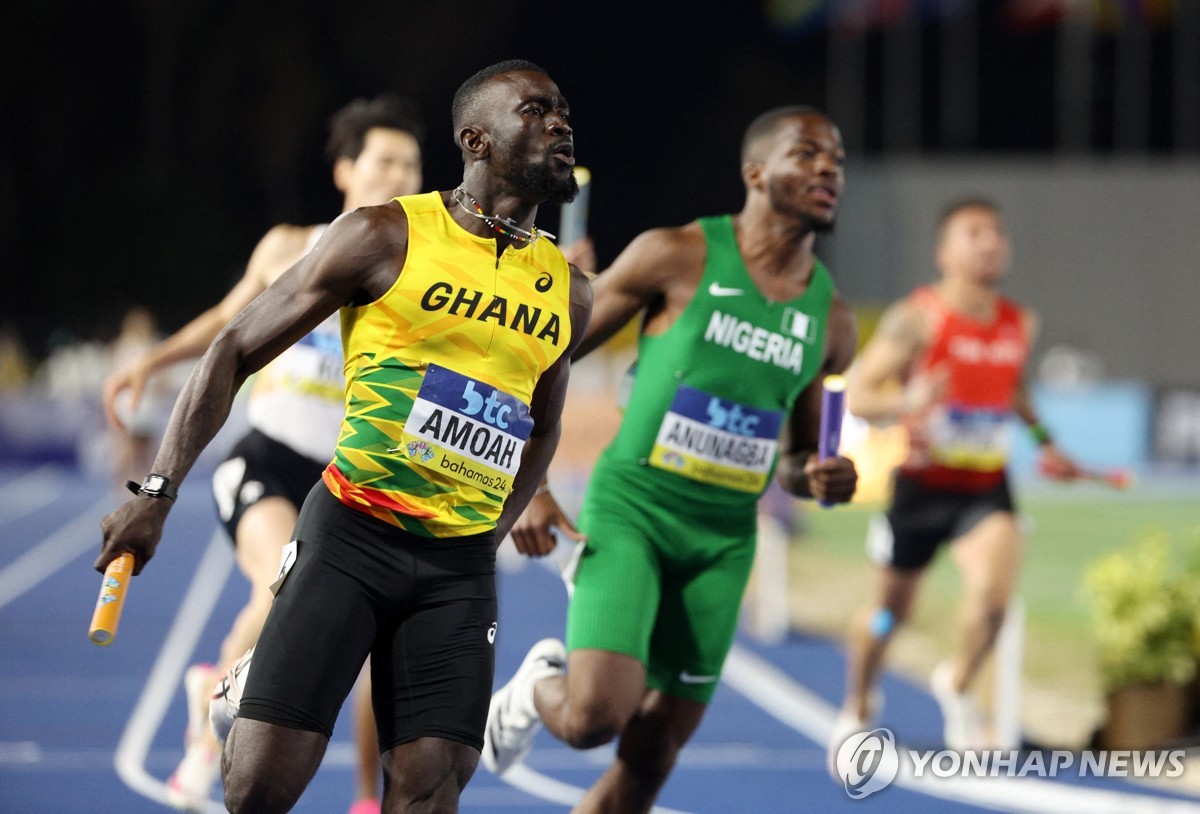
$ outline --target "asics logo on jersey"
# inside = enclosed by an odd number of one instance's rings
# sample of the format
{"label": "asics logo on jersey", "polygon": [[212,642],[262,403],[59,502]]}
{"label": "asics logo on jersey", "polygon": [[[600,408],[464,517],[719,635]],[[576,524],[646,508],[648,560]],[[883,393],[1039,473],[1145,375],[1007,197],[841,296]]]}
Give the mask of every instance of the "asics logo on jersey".
{"label": "asics logo on jersey", "polygon": [[744,289],[725,287],[716,282],[712,282],[708,290],[710,295],[716,297],[728,297],[739,296],[744,293]]}
{"label": "asics logo on jersey", "polygon": [[685,670],[678,675],[681,682],[688,684],[699,684],[715,682],[719,677],[715,675],[699,675],[693,674]]}
{"label": "asics logo on jersey", "polygon": [[494,642],[497,630],[497,623],[493,622],[489,627],[487,633],[487,639],[490,644],[494,644]]}
{"label": "asics logo on jersey", "polygon": [[445,282],[436,282],[431,285],[421,298],[421,307],[428,312],[446,311],[450,314],[484,322],[493,321],[498,325],[549,341],[556,346],[560,343],[561,319],[557,313],[525,303],[517,303],[511,308],[507,297],[492,295],[485,305],[483,291],[455,287]]}

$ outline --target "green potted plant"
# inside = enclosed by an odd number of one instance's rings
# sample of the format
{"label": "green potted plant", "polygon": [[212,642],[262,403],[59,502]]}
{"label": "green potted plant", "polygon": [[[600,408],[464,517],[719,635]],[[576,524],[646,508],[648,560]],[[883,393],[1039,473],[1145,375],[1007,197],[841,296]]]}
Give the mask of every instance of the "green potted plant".
{"label": "green potted plant", "polygon": [[1191,714],[1192,682],[1196,679],[1200,646],[1200,560],[1194,543],[1186,561],[1177,555],[1165,533],[1148,534],[1129,546],[1100,557],[1086,569],[1083,591],[1091,610],[1093,635],[1098,647],[1100,676],[1108,707],[1108,719],[1100,733],[1100,746],[1110,749],[1143,749],[1156,747],[1186,733]]}

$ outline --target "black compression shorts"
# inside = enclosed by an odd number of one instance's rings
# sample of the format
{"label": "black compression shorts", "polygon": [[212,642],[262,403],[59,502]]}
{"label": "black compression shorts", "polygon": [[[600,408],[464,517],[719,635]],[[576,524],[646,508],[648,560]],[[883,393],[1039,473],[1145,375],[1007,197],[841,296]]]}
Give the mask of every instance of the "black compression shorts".
{"label": "black compression shorts", "polygon": [[269,497],[282,497],[299,509],[315,483],[319,482],[328,461],[317,461],[302,454],[257,430],[252,429],[236,443],[225,460],[214,472],[212,483],[219,517],[231,539],[236,543],[236,530],[245,511],[262,499]]}
{"label": "black compression shorts", "polygon": [[999,511],[1013,513],[1015,509],[1007,478],[991,489],[978,493],[953,491],[928,487],[911,477],[896,471],[893,498],[885,516],[874,518],[868,536],[868,553],[875,563],[902,569],[918,569],[929,564],[941,544],[964,535],[990,514]]}
{"label": "black compression shorts", "polygon": [[256,649],[238,716],[330,735],[339,710],[370,651],[374,702],[381,752],[423,737],[439,737],[481,748],[493,680],[496,613],[494,534],[444,539],[421,538],[340,503],[323,484],[316,485],[305,502],[297,524],[297,558],[279,588]]}

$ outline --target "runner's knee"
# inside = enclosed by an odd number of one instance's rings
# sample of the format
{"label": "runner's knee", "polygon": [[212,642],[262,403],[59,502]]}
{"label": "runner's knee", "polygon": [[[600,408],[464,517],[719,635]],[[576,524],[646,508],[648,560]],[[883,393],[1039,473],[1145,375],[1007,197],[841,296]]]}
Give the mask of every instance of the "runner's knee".
{"label": "runner's knee", "polygon": [[980,615],[984,623],[988,629],[994,631],[999,630],[1003,624],[1006,614],[1006,603],[996,598],[986,598],[980,604]]}
{"label": "runner's knee", "polygon": [[287,783],[281,782],[277,776],[266,777],[266,773],[240,770],[236,761],[227,761],[225,765],[226,771],[224,778],[224,802],[229,814],[271,814],[290,811],[298,799],[303,787],[298,791],[293,791]]}
{"label": "runner's knee", "polygon": [[624,728],[632,713],[626,706],[615,699],[593,696],[579,700],[572,698],[568,706],[564,723],[564,739],[570,746],[580,749],[588,749],[611,742]]}
{"label": "runner's knee", "polygon": [[973,614],[986,620],[988,624],[998,627],[1003,621],[1006,614],[1010,591],[1007,585],[992,581],[987,583],[972,585],[968,584],[964,600]]}
{"label": "runner's knee", "polygon": [[866,615],[866,622],[871,634],[876,638],[884,638],[890,635],[900,626],[906,623],[910,618],[915,592],[903,591],[905,592],[888,592],[882,601],[870,608]]}
{"label": "runner's knee", "polygon": [[872,639],[888,639],[898,626],[906,621],[907,615],[907,607],[900,614],[886,607],[877,607],[870,611],[867,620],[867,626]]}
{"label": "runner's knee", "polygon": [[475,771],[479,757],[478,751],[464,744],[433,737],[428,737],[394,747],[381,757],[384,779],[384,811],[410,811],[414,803],[424,803],[431,810],[451,810],[456,808],[458,797]]}
{"label": "runner's knee", "polygon": [[231,732],[222,757],[225,806],[231,814],[270,814],[291,811],[319,766],[328,740],[319,733],[285,729],[257,721],[239,719]]}

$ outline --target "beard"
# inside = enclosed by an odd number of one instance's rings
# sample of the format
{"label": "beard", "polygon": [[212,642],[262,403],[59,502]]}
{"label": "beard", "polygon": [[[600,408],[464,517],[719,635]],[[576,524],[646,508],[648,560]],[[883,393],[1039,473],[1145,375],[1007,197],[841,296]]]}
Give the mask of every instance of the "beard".
{"label": "beard", "polygon": [[815,234],[828,234],[835,231],[836,223],[836,216],[832,217],[826,220],[815,218],[809,215],[802,215],[805,228]]}
{"label": "beard", "polygon": [[827,219],[817,217],[800,206],[791,202],[791,197],[788,185],[776,178],[768,179],[767,187],[769,200],[773,210],[779,213],[799,220],[802,228],[806,231],[817,234],[827,234],[834,231],[836,224],[836,212],[831,213]]}
{"label": "beard", "polygon": [[564,175],[556,174],[548,161],[536,164],[524,164],[511,167],[504,177],[511,189],[524,199],[531,199],[541,202],[550,202],[560,204],[569,203],[575,199],[579,191],[578,184],[572,171]]}

